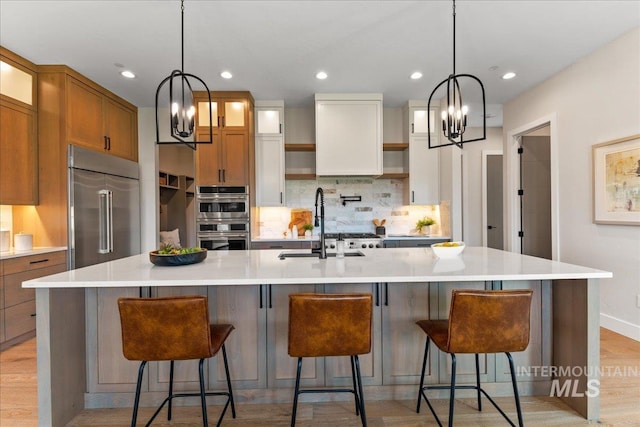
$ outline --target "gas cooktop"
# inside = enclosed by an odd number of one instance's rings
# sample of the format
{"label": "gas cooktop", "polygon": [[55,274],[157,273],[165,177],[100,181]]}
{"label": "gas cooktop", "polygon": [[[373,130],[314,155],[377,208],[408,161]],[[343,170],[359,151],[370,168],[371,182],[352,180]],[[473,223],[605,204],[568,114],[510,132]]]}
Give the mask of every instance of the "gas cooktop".
{"label": "gas cooktop", "polygon": [[380,239],[380,236],[373,233],[329,233],[325,233],[325,239],[338,239],[338,236],[341,234],[343,239]]}

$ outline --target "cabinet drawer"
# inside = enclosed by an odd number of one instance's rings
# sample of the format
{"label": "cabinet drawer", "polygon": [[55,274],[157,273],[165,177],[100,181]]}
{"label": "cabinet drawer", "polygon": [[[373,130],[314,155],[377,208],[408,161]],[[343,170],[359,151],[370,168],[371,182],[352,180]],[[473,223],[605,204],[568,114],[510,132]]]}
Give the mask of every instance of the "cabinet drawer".
{"label": "cabinet drawer", "polygon": [[66,266],[62,264],[60,265],[53,265],[48,267],[35,270],[12,274],[4,276],[4,306],[1,306],[5,308],[24,302],[35,299],[35,289],[27,288],[28,289],[22,288],[22,282],[28,280],[64,271]]}
{"label": "cabinet drawer", "polygon": [[16,337],[36,329],[36,318],[35,316],[36,310],[35,300],[31,300],[5,309],[5,340],[9,340]]}
{"label": "cabinet drawer", "polygon": [[59,251],[57,252],[46,253],[35,255],[13,258],[2,261],[3,269],[2,271],[5,276],[10,274],[41,269],[60,264],[66,267],[66,251]]}

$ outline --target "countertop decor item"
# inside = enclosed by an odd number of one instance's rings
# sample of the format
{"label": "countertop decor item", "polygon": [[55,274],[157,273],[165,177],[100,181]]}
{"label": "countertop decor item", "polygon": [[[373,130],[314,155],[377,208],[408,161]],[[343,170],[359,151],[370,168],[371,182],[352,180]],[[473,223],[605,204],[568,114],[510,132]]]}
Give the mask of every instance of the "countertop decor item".
{"label": "countertop decor item", "polygon": [[14,249],[17,251],[27,251],[33,249],[33,235],[31,234],[21,232],[14,235]]}
{"label": "countertop decor item", "polygon": [[459,241],[457,242],[447,242],[439,243],[431,245],[431,248],[434,254],[439,258],[443,259],[450,258],[454,258],[461,254],[465,248],[464,242]]}
{"label": "countertop decor item", "polygon": [[434,219],[430,217],[423,217],[416,222],[416,229],[420,235],[429,235],[430,233],[430,227],[436,223]]}
{"label": "countertop decor item", "polygon": [[194,264],[202,261],[207,258],[207,250],[199,247],[198,250],[191,252],[172,254],[171,253],[167,254],[159,253],[161,251],[151,251],[149,254],[150,260],[154,265],[161,266],[174,266]]}
{"label": "countertop decor item", "polygon": [[[431,118],[431,114],[427,115],[427,125],[428,145],[429,149],[455,145],[461,148],[464,143],[486,139],[486,106],[484,86],[478,78],[470,74],[456,74],[456,9],[455,0],[453,0],[453,70],[450,75],[436,86],[429,96],[428,107],[430,111],[434,94],[446,83],[446,95],[440,92],[436,95],[435,100],[446,98],[446,104],[441,114],[442,124],[442,131],[445,138],[443,143],[438,143],[439,139],[431,139],[437,130],[435,117]],[[465,140],[464,135],[467,124],[468,106],[463,104],[460,80],[464,80],[462,85],[469,95],[468,90],[477,87],[474,82],[479,85],[482,101],[482,112],[477,112],[476,115],[481,114],[483,120],[481,137]],[[480,94],[472,90],[474,97]],[[479,99],[472,98],[477,103]]]}
{"label": "countertop decor item", "polygon": [[0,252],[5,252],[10,250],[10,230],[2,229],[0,231]]}

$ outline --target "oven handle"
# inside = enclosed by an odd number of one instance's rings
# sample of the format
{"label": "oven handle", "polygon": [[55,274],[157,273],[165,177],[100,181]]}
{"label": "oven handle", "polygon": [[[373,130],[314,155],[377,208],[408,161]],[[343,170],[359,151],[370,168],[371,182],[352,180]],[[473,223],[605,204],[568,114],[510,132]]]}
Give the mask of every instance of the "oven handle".
{"label": "oven handle", "polygon": [[225,195],[213,194],[202,193],[197,195],[197,199],[200,201],[216,201],[218,202],[231,201],[235,202],[239,200],[248,200],[250,195],[246,194],[242,194],[238,193],[237,195],[233,194],[223,194]]}
{"label": "oven handle", "polygon": [[235,233],[220,232],[216,233],[199,233],[197,237],[200,239],[205,239],[226,238],[243,238],[248,240],[248,233]]}

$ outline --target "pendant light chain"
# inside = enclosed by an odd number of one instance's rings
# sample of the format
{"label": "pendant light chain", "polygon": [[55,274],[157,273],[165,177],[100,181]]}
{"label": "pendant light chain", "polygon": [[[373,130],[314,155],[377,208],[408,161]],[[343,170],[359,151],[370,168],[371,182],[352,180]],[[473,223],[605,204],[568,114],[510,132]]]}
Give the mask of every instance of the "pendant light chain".
{"label": "pendant light chain", "polygon": [[453,0],[453,7],[452,5],[453,13],[453,75],[457,74],[456,73],[456,11],[455,0]]}

